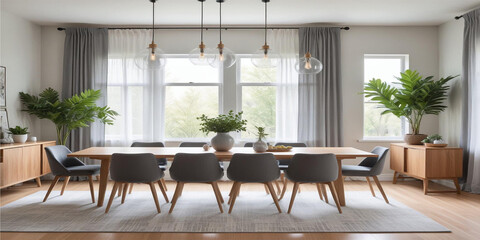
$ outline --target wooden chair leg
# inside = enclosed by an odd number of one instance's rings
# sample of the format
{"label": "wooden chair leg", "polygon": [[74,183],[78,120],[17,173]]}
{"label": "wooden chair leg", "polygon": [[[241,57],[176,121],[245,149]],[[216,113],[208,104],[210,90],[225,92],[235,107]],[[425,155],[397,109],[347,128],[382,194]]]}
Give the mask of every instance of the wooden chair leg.
{"label": "wooden chair leg", "polygon": [[120,184],[116,182],[115,182],[113,187],[112,190],[109,201],[106,208],[105,213],[109,213],[108,212],[112,204],[113,200],[115,197],[116,192],[119,187]]}
{"label": "wooden chair leg", "polygon": [[230,214],[232,212],[233,208],[235,202],[237,197],[238,197],[240,191],[241,183],[239,182],[235,182],[234,185],[234,191],[232,193],[233,195],[231,197],[231,201],[229,211],[228,213]]}
{"label": "wooden chair leg", "polygon": [[384,199],[387,204],[389,203],[388,199],[381,185],[379,180],[378,180],[377,176],[373,176],[373,178],[376,184],[382,195]]}
{"label": "wooden chair leg", "polygon": [[330,189],[332,195],[334,199],[336,205],[339,212],[339,213],[343,213],[342,212],[339,201],[338,196],[336,192],[335,185],[334,187],[333,182],[329,182],[328,185]]}
{"label": "wooden chair leg", "polygon": [[43,200],[44,203],[48,198],[48,197],[55,186],[59,180],[61,176],[55,176],[55,177],[50,186]]}
{"label": "wooden chair leg", "polygon": [[229,197],[228,204],[232,203],[231,202],[232,198],[235,188],[236,185],[235,182],[234,182],[231,188],[231,190],[229,194]]}
{"label": "wooden chair leg", "polygon": [[129,194],[131,194],[133,190],[133,187],[134,183],[130,183],[129,192]]}
{"label": "wooden chair leg", "polygon": [[217,192],[219,193],[219,197],[221,201],[221,203],[224,203],[224,200],[222,194],[221,196],[221,192],[218,186],[218,183],[217,182],[213,182],[214,187],[215,187]]}
{"label": "wooden chair leg", "polygon": [[287,213],[289,214],[291,213],[291,209],[292,209],[295,198],[298,191],[299,183],[297,182],[295,182],[294,185],[291,198],[289,206],[288,211]]}
{"label": "wooden chair leg", "polygon": [[123,204],[125,200],[127,193],[127,192],[129,185],[128,183],[124,183],[123,186],[122,195],[121,204]]}
{"label": "wooden chair leg", "polygon": [[169,201],[168,196],[167,196],[165,187],[162,183],[160,179],[158,182],[159,187],[166,202],[169,203]]}
{"label": "wooden chair leg", "polygon": [[123,184],[121,183],[119,183],[118,190],[118,196],[119,198],[122,194]]}
{"label": "wooden chair leg", "polygon": [[369,186],[371,192],[374,197],[376,197],[372,184],[368,176],[367,175],[366,179]]}
{"label": "wooden chair leg", "polygon": [[64,191],[70,179],[70,176],[66,176],[64,180],[64,181],[61,191],[60,195],[63,195],[64,193]]}
{"label": "wooden chair leg", "polygon": [[215,195],[217,202],[219,208],[221,213],[223,213],[222,202],[220,198],[220,192],[218,192],[216,187],[215,186],[215,182],[212,182],[211,185]]}
{"label": "wooden chair leg", "polygon": [[267,186],[265,185],[264,184],[265,191],[267,195],[270,194],[270,193]]}
{"label": "wooden chair leg", "polygon": [[99,181],[100,179],[100,175],[96,175],[96,180]]}
{"label": "wooden chair leg", "polygon": [[274,183],[275,183],[278,194],[282,193],[281,192],[281,189],[279,184],[278,181],[274,181]]}
{"label": "wooden chair leg", "polygon": [[[150,187],[152,194],[156,207],[158,213],[161,213],[160,205],[158,199],[158,197],[156,191],[155,186],[153,182],[149,182],[151,183],[148,183]],[[125,187],[124,191],[126,191],[126,187]],[[124,184],[127,186],[129,184]],[[125,192],[124,194],[125,197]]]}
{"label": "wooden chair leg", "polygon": [[285,194],[287,188],[288,182],[288,181],[285,177],[284,179],[283,188],[280,195],[279,200],[282,200]]}
{"label": "wooden chair leg", "polygon": [[180,196],[181,192],[183,189],[183,187],[184,183],[182,182],[177,182],[177,183],[174,195],[172,200],[172,204],[170,209],[169,212],[170,213],[172,213],[173,210],[177,201],[178,197]]}
{"label": "wooden chair leg", "polygon": [[89,180],[90,191],[92,200],[92,203],[95,203],[95,198],[94,189],[93,182],[93,178],[90,174],[90,176],[88,176]]}
{"label": "wooden chair leg", "polygon": [[282,211],[279,204],[277,197],[277,193],[276,195],[272,182],[270,182],[266,183],[266,184],[268,188],[271,193],[271,195],[276,206],[279,213],[282,213]]}
{"label": "wooden chair leg", "polygon": [[160,178],[162,179],[160,180],[163,186],[165,191],[168,191],[168,189],[164,178]]}
{"label": "wooden chair leg", "polygon": [[320,198],[322,201],[324,200],[323,197],[322,189],[320,183],[316,183],[317,190]]}
{"label": "wooden chair leg", "polygon": [[327,192],[325,185],[326,184],[320,183],[322,190],[323,196],[324,194],[324,199],[326,203],[329,203]]}

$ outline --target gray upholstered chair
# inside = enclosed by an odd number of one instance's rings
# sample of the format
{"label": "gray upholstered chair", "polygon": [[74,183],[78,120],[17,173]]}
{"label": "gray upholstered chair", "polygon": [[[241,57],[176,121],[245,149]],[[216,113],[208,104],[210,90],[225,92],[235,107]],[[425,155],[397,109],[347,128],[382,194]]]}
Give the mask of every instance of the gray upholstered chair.
{"label": "gray upholstered chair", "polygon": [[150,153],[128,154],[114,153],[111,158],[110,171],[111,180],[115,181],[105,213],[108,213],[111,206],[117,190],[118,190],[119,186],[124,186],[122,199],[121,203],[123,204],[125,200],[128,184],[129,183],[145,183],[150,185],[150,187],[158,213],[161,211],[154,183],[157,182],[166,201],[168,203],[168,198],[162,184],[161,184],[160,180],[165,175],[162,169],[158,168],[157,161],[154,155]]}
{"label": "gray upholstered chair", "polygon": [[230,205],[229,213],[231,213],[236,199],[240,191],[241,183],[261,183],[265,184],[270,192],[276,206],[280,214],[282,212],[278,202],[277,196],[273,187],[272,182],[279,178],[280,173],[277,162],[273,154],[269,153],[259,153],[255,154],[234,154],[231,160],[227,172],[228,179],[235,181],[230,192],[230,197],[229,201]]}
{"label": "gray upholstered chair", "polygon": [[386,203],[389,203],[388,199],[377,177],[379,175],[382,173],[387,153],[389,149],[381,146],[377,146],[371,151],[379,157],[370,157],[366,158],[358,165],[342,165],[342,175],[345,176],[365,177],[369,185],[371,193],[375,198],[375,193],[373,189],[372,184],[369,177],[373,178]]}
{"label": "gray upholstered chair", "polygon": [[[164,144],[161,142],[133,142],[131,146],[132,147],[164,147]],[[167,167],[167,159],[165,158],[157,158],[157,161],[158,167],[165,171]],[[166,192],[167,190],[168,192],[167,186],[165,182],[164,178],[163,178],[160,180]],[[129,193],[130,195],[133,189],[133,183],[130,183]],[[120,195],[122,191],[122,188],[119,188],[118,194]]]}
{"label": "gray upholstered chair", "polygon": [[[251,142],[246,142],[244,145],[244,147],[253,147],[253,144],[255,143]],[[280,187],[277,181],[275,181],[275,184],[277,188],[277,190],[280,194],[281,189],[280,191]],[[265,185],[264,185],[266,193],[269,194],[270,194],[270,193],[267,186]],[[270,145],[268,142],[267,145]]]}
{"label": "gray upholstered chair", "polygon": [[178,182],[176,188],[172,201],[172,204],[169,213],[173,211],[177,201],[181,194],[185,183],[204,183],[211,184],[216,197],[219,209],[223,213],[222,204],[224,201],[218,186],[217,181],[221,179],[224,174],[218,163],[217,157],[212,153],[201,153],[197,154],[185,153],[177,153],[175,156],[169,171],[171,178]]}
{"label": "gray upholstered chair", "polygon": [[[285,171],[288,167],[292,160],[290,159],[280,159],[282,160],[278,160],[278,164],[281,171],[280,179],[283,184],[283,187],[279,197],[279,200],[283,199],[287,186],[287,179],[283,176],[285,176]],[[308,146],[304,143],[298,142],[278,142],[274,145],[277,146],[281,145],[286,146],[290,146],[295,148],[302,147],[306,147]],[[300,191],[300,188],[297,190]]]}
{"label": "gray upholstered chair", "polygon": [[294,182],[294,186],[288,211],[290,213],[300,184],[305,183],[315,183],[320,197],[322,199],[322,193],[320,190],[320,184],[327,184],[329,187],[339,213],[342,213],[336,191],[333,183],[338,177],[338,165],[336,157],[334,154],[295,154],[286,171],[286,176],[290,181]]}
{"label": "gray upholstered chair", "polygon": [[206,142],[183,142],[181,143],[180,143],[179,147],[204,147],[202,146],[208,143]]}
{"label": "gray upholstered chair", "polygon": [[52,173],[55,177],[50,186],[43,200],[45,202],[53,189],[61,177],[64,177],[64,183],[60,195],[63,195],[65,189],[68,183],[71,176],[88,176],[92,201],[95,204],[95,200],[92,175],[98,175],[100,171],[100,165],[86,165],[77,158],[66,156],[71,152],[66,146],[62,145],[57,145],[55,146],[46,147],[45,150]]}

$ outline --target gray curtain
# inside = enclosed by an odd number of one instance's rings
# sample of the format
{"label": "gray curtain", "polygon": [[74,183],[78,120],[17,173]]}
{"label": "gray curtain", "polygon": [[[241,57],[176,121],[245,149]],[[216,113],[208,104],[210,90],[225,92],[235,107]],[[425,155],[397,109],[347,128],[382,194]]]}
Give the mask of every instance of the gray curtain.
{"label": "gray curtain", "polygon": [[[107,84],[108,64],[108,30],[95,28],[67,28],[64,49],[63,80],[62,96],[65,98],[78,94],[88,89],[100,89],[102,93],[102,98],[96,103],[101,106],[106,105]],[[83,149],[94,146],[104,146],[105,125],[95,121],[90,127],[82,128],[72,131],[66,145],[73,151],[77,151]]]}
{"label": "gray curtain", "polygon": [[463,71],[462,75],[464,95],[463,102],[461,146],[464,150],[464,190],[474,193],[480,193],[480,51],[480,8],[464,15],[465,22],[464,31]]}
{"label": "gray curtain", "polygon": [[340,69],[340,28],[318,27],[299,28],[299,56],[302,57],[308,51],[316,58],[322,62],[324,67],[320,73],[313,75],[299,75],[298,138],[299,142],[304,142],[311,147],[334,147],[343,145],[342,118],[342,95]]}

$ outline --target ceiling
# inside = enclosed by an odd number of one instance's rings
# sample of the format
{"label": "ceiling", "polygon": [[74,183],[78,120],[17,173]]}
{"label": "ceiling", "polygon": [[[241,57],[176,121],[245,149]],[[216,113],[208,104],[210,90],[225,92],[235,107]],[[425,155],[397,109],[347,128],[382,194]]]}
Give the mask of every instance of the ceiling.
{"label": "ceiling", "polygon": [[[268,5],[269,15],[269,23],[273,25],[288,25],[309,24],[362,25],[405,26],[416,25],[438,25],[450,20],[455,16],[462,14],[480,5],[480,0],[272,0]],[[144,25],[151,24],[151,3],[147,0],[0,0],[3,9],[42,25],[62,26],[80,24],[105,25]],[[200,16],[200,3],[196,0],[158,0],[156,4],[156,24],[176,26],[181,25],[198,25]],[[256,25],[263,24],[263,3],[259,0],[227,0],[222,4],[223,12],[223,22],[227,25]],[[218,4],[213,0],[206,0],[205,5],[205,25],[218,25]]]}

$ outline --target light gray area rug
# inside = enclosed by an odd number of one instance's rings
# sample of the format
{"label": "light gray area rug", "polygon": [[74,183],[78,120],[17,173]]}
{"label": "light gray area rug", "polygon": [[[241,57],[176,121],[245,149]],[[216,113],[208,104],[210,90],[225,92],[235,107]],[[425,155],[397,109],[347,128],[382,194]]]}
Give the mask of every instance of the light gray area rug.
{"label": "light gray area rug", "polygon": [[[329,204],[319,200],[317,192],[303,192],[297,195],[291,214],[279,214],[270,196],[263,192],[241,192],[234,207],[232,214],[228,214],[228,204],[223,205],[225,213],[220,214],[213,191],[191,192],[185,191],[178,201],[172,214],[167,214],[171,205],[166,203],[160,194],[161,213],[157,214],[151,193],[146,191],[137,191],[127,196],[126,202],[121,205],[118,196],[114,201],[109,213],[105,214],[105,206],[100,208],[91,203],[90,193],[86,191],[67,191],[60,197],[58,191],[52,192],[47,202],[41,203],[46,191],[40,191],[6,205],[0,209],[1,231],[39,232],[193,232],[213,233],[226,232],[387,232],[450,232],[446,228],[431,219],[395,200],[390,198],[390,204],[386,204],[381,198],[372,197],[369,192],[346,192],[347,206],[342,208],[344,214],[339,214],[331,198]],[[287,211],[291,193],[287,193],[286,197],[280,202],[283,212]],[[222,193],[226,202],[229,193]],[[168,194],[170,198],[173,194],[171,190]]]}

